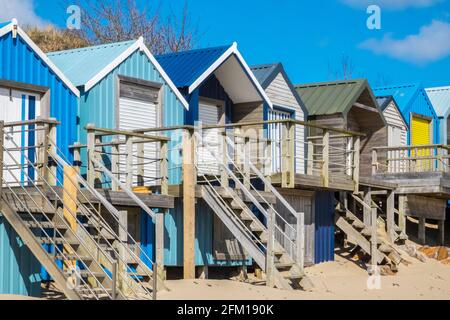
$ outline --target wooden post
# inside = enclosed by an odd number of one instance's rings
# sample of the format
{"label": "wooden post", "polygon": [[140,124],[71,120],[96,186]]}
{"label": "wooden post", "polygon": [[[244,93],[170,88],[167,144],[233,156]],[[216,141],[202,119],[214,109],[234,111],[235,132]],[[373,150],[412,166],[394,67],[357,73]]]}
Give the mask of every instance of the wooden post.
{"label": "wooden post", "polygon": [[387,213],[386,211],[387,217],[387,231],[389,239],[392,243],[394,240],[394,227],[395,223],[394,219],[395,213],[394,214],[395,206],[395,193],[392,191],[387,191]]}
{"label": "wooden post", "polygon": [[127,135],[126,140],[126,187],[130,189],[134,188],[133,187],[133,176],[134,172],[133,161],[133,138]]}
{"label": "wooden post", "polygon": [[183,170],[183,212],[184,246],[184,255],[183,259],[184,269],[184,279],[195,279],[195,234],[196,208],[195,190],[197,174],[195,168],[195,148],[193,132],[189,130],[184,131],[182,147],[183,149],[183,158],[182,162]]}
{"label": "wooden post", "polygon": [[307,175],[311,175],[310,176],[314,175],[314,143],[311,141],[309,141],[308,144],[308,151],[307,170]]}
{"label": "wooden post", "polygon": [[268,238],[267,246],[266,261],[266,271],[265,269],[267,281],[266,283],[268,287],[275,287],[275,276],[274,272],[275,264],[275,257],[274,252],[275,248],[275,213],[273,209],[268,209],[268,218],[267,222]]}
{"label": "wooden post", "polygon": [[399,227],[403,233],[406,233],[406,206],[407,196],[405,195],[400,195],[399,198]]}
{"label": "wooden post", "polygon": [[438,229],[439,235],[438,240],[440,245],[443,246],[445,245],[445,220],[439,220],[438,223]]}
{"label": "wooden post", "polygon": [[371,215],[372,213],[370,208],[372,207],[372,197],[371,188],[369,187],[367,188],[366,188],[364,196],[364,201],[366,204],[366,206],[363,206],[363,221],[366,227],[370,227],[372,222]]}
{"label": "wooden post", "polygon": [[372,273],[376,273],[376,269],[378,264],[378,243],[377,226],[378,228],[377,219],[377,208],[374,206],[372,206],[371,213],[371,255]]}
{"label": "wooden post", "polygon": [[[49,153],[51,150],[52,154],[57,154],[57,149],[56,145],[57,141],[57,128],[56,124],[51,123],[50,125],[49,123],[49,134],[48,132],[49,138],[49,145],[48,143]],[[56,164],[53,164],[51,168],[48,168],[52,171],[50,175],[48,175],[48,182],[50,186],[56,186],[57,184],[57,168]],[[54,120],[56,119],[52,119],[50,120]]]}
{"label": "wooden post", "polygon": [[250,166],[251,148],[250,137],[246,136],[244,138],[244,171],[243,169],[244,177],[244,186],[248,189],[252,188],[251,187],[251,175]]}
{"label": "wooden post", "polygon": [[143,159],[145,158],[145,147],[144,149],[145,143],[137,143],[136,147],[137,149],[136,167],[137,169],[137,186],[144,186],[145,184],[145,177],[144,179],[145,173],[145,165],[144,165],[147,160]]}
{"label": "wooden post", "polygon": [[164,263],[164,224],[165,212],[156,212],[155,231],[155,259],[158,266],[159,266],[158,271],[158,275],[161,279],[165,280]]}
{"label": "wooden post", "polygon": [[282,169],[282,188],[295,188],[295,125],[291,122],[287,122],[283,123],[282,146],[282,157],[281,161]]}
{"label": "wooden post", "polygon": [[92,186],[96,185],[95,184],[95,166],[93,160],[94,158],[95,160],[95,132],[94,128],[95,128],[93,124],[89,124],[86,126],[87,134],[87,155],[88,159],[87,178],[88,183]]}
{"label": "wooden post", "polygon": [[0,174],[0,211],[2,208],[2,196],[3,178],[3,174],[4,150],[4,121],[0,121],[0,163],[1,167]]}
{"label": "wooden post", "polygon": [[[118,144],[119,140],[113,138],[112,142],[111,153],[112,153],[111,158],[111,169],[113,176],[114,174],[119,181],[120,179],[120,169],[119,165],[120,159],[119,153],[120,153],[119,145]],[[119,191],[119,185],[113,180],[111,184],[112,191]]]}
{"label": "wooden post", "polygon": [[304,266],[305,242],[305,238],[304,219],[304,213],[302,212],[298,212],[297,215],[297,227],[296,231],[297,245],[297,261],[296,261],[302,270],[303,272]]}
{"label": "wooden post", "polygon": [[329,131],[325,131],[323,137],[323,159],[322,174],[323,184],[326,189],[329,185],[329,163],[330,159],[329,155],[330,145],[330,135]]}
{"label": "wooden post", "polygon": [[[266,143],[265,158],[265,178],[270,184],[272,180],[273,165],[272,158],[272,140],[269,138]],[[265,190],[266,192],[270,192],[270,186],[266,184],[265,186]]]}
{"label": "wooden post", "polygon": [[422,218],[419,218],[418,233],[419,244],[425,245],[426,241],[426,218],[420,217]]}
{"label": "wooden post", "polygon": [[353,171],[353,179],[355,187],[354,192],[357,193],[359,192],[359,188],[360,170],[360,155],[361,139],[359,136],[354,139],[354,146]]}
{"label": "wooden post", "polygon": [[169,191],[169,183],[168,162],[168,142],[166,141],[162,141],[161,144],[161,148],[160,152],[161,158],[160,170],[161,180],[161,193],[164,195],[168,195]]}
{"label": "wooden post", "polygon": [[[372,151],[372,175],[376,175],[378,170],[378,156],[377,151],[378,150],[374,149]],[[390,167],[388,161],[388,172]]]}
{"label": "wooden post", "polygon": [[438,147],[436,150],[437,154],[437,168],[439,172],[444,172],[443,154],[444,150]]}
{"label": "wooden post", "polygon": [[[228,145],[226,139],[227,139],[226,134],[226,130],[223,130],[220,135],[219,137],[221,138],[222,154],[223,164],[227,167],[229,166],[228,153]],[[227,172],[225,168],[221,167],[221,184],[224,186],[229,187],[229,177]]]}

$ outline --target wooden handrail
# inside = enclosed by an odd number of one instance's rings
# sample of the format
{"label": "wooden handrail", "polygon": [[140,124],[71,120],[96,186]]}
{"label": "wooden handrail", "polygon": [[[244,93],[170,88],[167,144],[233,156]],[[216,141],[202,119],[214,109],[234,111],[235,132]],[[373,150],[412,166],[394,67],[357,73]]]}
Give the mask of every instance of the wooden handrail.
{"label": "wooden handrail", "polygon": [[340,133],[346,135],[363,137],[367,135],[362,133],[341,129],[333,128],[308,122],[291,119],[284,119],[282,120],[254,121],[250,122],[235,123],[220,125],[193,126],[179,126],[155,128],[142,129],[134,130],[134,132],[141,133],[146,132],[169,131],[184,129],[192,130],[199,129],[216,129],[239,128],[260,125],[290,123],[290,124],[301,125],[312,128],[320,129],[332,132]]}
{"label": "wooden handrail", "polygon": [[38,119],[22,121],[19,121],[4,123],[4,128],[11,127],[22,126],[26,126],[40,124],[49,124],[58,125],[61,123],[55,119],[49,118],[50,119],[44,118],[40,119],[39,117]]}
{"label": "wooden handrail", "polygon": [[384,147],[374,147],[373,150],[378,151],[399,151],[404,150],[404,151],[408,150],[423,149],[432,149],[441,148],[443,149],[450,150],[450,146],[449,145],[437,144],[433,144],[431,145],[424,145],[404,146]]}
{"label": "wooden handrail", "polygon": [[167,137],[163,136],[145,135],[147,134],[138,133],[131,131],[118,130],[103,128],[98,128],[92,125],[88,125],[84,128],[89,131],[93,131],[97,132],[101,134],[101,136],[112,136],[121,135],[129,137],[133,137],[145,139],[149,140],[149,143],[151,140],[158,141],[171,141],[171,139]]}

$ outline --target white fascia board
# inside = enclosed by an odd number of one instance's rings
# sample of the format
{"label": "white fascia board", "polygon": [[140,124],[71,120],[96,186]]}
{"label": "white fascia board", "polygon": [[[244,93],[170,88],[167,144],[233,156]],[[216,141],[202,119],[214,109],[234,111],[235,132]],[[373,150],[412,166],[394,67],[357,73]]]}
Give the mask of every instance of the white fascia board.
{"label": "white fascia board", "polygon": [[254,75],[250,68],[241,55],[236,46],[234,54],[236,55],[241,64],[244,68],[251,79],[256,88],[259,92],[260,94],[269,106],[272,110],[273,108],[273,104],[269,97],[267,95],[265,91],[261,86],[259,82]]}
{"label": "white fascia board", "polygon": [[85,89],[85,91],[89,91],[91,89],[99,82],[117,67],[124,61],[132,54],[137,50],[140,48],[140,44],[141,40],[137,40],[137,41],[121,54],[117,57],[109,64],[98,73],[84,85]]}
{"label": "white fascia board", "polygon": [[220,57],[198,78],[197,79],[189,88],[189,94],[190,94],[208,78],[212,73],[216,71],[216,69],[232,55],[235,51],[237,47],[237,43],[233,43],[233,45]]}
{"label": "white fascia board", "polygon": [[178,89],[162,67],[147,47],[142,41],[142,43],[140,49],[141,50],[146,54],[148,58],[155,67],[162,77],[166,82],[186,109],[187,110],[189,110],[189,105],[186,99],[185,98]]}
{"label": "white fascia board", "polygon": [[273,104],[258,81],[238,50],[236,41],[231,47],[217,60],[189,87],[189,95],[218,68],[233,54],[235,54],[237,58],[243,67],[258,91],[263,98],[267,103],[272,110],[273,108]]}
{"label": "white fascia board", "polygon": [[[80,97],[80,92],[76,87],[64,74],[47,56],[29,37],[20,27],[17,27],[18,35],[25,41],[38,56],[38,57],[44,61],[44,62],[63,82],[77,97]],[[11,31],[13,27],[11,24]]]}
{"label": "white fascia board", "polygon": [[0,29],[0,37],[5,36],[3,35],[10,33],[8,32],[12,32],[13,28],[13,24],[11,23],[7,25]]}

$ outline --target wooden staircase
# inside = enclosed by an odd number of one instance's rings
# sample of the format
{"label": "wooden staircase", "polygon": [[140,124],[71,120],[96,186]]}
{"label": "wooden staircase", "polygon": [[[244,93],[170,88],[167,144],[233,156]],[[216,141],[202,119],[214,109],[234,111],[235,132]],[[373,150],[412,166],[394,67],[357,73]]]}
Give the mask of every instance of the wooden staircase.
{"label": "wooden staircase", "polygon": [[202,187],[202,196],[205,201],[232,233],[255,262],[262,270],[266,270],[270,268],[267,263],[268,257],[266,256],[272,252],[273,256],[273,264],[272,269],[274,280],[274,286],[281,289],[289,290],[302,288],[302,284],[305,285],[305,281],[302,282],[306,276],[302,268],[292,258],[279,242],[272,238],[273,248],[269,250],[270,232],[266,226],[258,219],[234,190],[230,188],[226,188],[227,195],[219,194],[213,186],[206,185]]}
{"label": "wooden staircase", "polygon": [[338,201],[335,212],[335,223],[338,229],[345,234],[347,240],[363,250],[372,260],[372,264],[376,263],[377,266],[388,266],[391,271],[395,272],[398,270],[397,265],[401,262],[401,258],[393,245],[386,240],[381,238],[381,234],[378,233],[378,222],[375,232],[372,227],[366,225],[356,214],[352,212],[341,203]]}
{"label": "wooden staircase", "polygon": [[[48,151],[48,160],[38,166],[23,153],[25,164],[20,164],[12,150],[21,150],[11,137],[9,139],[10,149],[4,148],[0,155],[1,170],[0,175],[0,210],[6,219],[28,247],[31,252],[48,272],[58,289],[70,300],[89,300],[120,299],[147,300],[156,298],[157,288],[164,287],[160,280],[129,246],[137,243],[122,225],[118,217],[119,211],[105,198],[95,191],[78,173],[72,176],[65,174],[70,165],[57,154],[56,146],[51,144],[39,146]],[[7,156],[12,165],[5,165],[4,160]],[[98,200],[94,203],[90,200],[93,196]],[[6,130],[1,133],[8,135]],[[70,173],[77,172],[71,169]]]}
{"label": "wooden staircase", "polygon": [[[212,172],[208,175],[195,164],[199,177],[198,184],[202,185],[202,197],[215,213],[228,228],[259,267],[265,271],[268,285],[287,290],[299,289],[310,290],[313,286],[304,271],[304,214],[296,212],[251,161],[247,158],[246,162],[249,175],[245,174],[240,166],[235,163],[228,153],[220,156],[204,142],[201,135],[196,134],[197,146],[208,150],[214,160],[209,165],[213,168],[218,166],[221,176],[220,178],[217,172]],[[285,219],[264,196],[260,191],[261,187],[254,184],[255,179],[269,192],[276,196],[277,201],[286,207],[288,212],[298,220],[296,228],[289,224]],[[267,226],[257,217],[252,209],[259,211],[267,219]],[[235,147],[231,141],[227,141],[227,137],[223,137],[224,146],[222,150]],[[246,199],[246,203],[234,189],[229,186],[231,181]],[[297,235],[293,240],[287,229]],[[218,192],[217,183],[224,192]],[[240,151],[234,148],[234,155]]]}

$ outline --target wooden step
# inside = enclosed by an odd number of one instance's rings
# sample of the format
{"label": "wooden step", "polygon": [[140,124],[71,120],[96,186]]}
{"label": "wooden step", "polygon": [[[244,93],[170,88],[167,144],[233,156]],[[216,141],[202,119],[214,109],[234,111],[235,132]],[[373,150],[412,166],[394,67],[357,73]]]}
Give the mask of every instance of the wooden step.
{"label": "wooden step", "polygon": [[45,237],[39,237],[40,240],[42,244],[46,244],[50,245],[53,244],[53,240],[57,245],[67,244],[65,245],[78,246],[81,244],[78,241],[74,240],[70,240],[68,239],[64,240],[61,238],[56,237],[55,239],[50,240],[49,238]]}
{"label": "wooden step", "polygon": [[56,254],[56,259],[59,260],[64,260],[71,261],[80,260],[86,263],[94,260],[92,257],[88,256],[79,255],[73,254],[65,254],[63,255],[59,253]]}
{"label": "wooden step", "polygon": [[280,272],[283,278],[290,280],[299,280],[303,278],[303,275],[299,274],[300,273],[295,273],[288,271],[282,271],[284,272]]}
{"label": "wooden step", "polygon": [[94,276],[94,277],[98,279],[102,279],[108,277],[102,272],[96,272],[87,270],[83,269],[85,270],[79,270],[79,273],[81,277],[86,278]]}
{"label": "wooden step", "polygon": [[294,265],[294,263],[284,262],[285,263],[280,262],[276,262],[278,263],[275,263],[275,266],[278,270],[283,269],[292,268]]}
{"label": "wooden step", "polygon": [[360,231],[365,229],[366,228],[365,224],[359,221],[356,221],[352,224],[351,224],[355,229]]}
{"label": "wooden step", "polygon": [[82,287],[80,288],[76,288],[75,290],[80,294],[85,295],[89,295],[93,294],[97,295],[104,294],[112,294],[112,289],[110,288],[90,288]]}
{"label": "wooden step", "polygon": [[361,234],[366,237],[371,237],[372,235],[372,230],[369,228],[365,228],[365,229],[361,231]]}
{"label": "wooden step", "polygon": [[385,254],[389,254],[394,251],[393,248],[385,244],[381,244],[378,249],[381,252]]}
{"label": "wooden step", "polygon": [[52,222],[40,222],[38,223],[34,221],[24,221],[24,223],[28,228],[33,229],[39,229],[41,228],[46,229],[50,229],[67,230],[68,228],[68,226],[61,223],[56,224]]}

